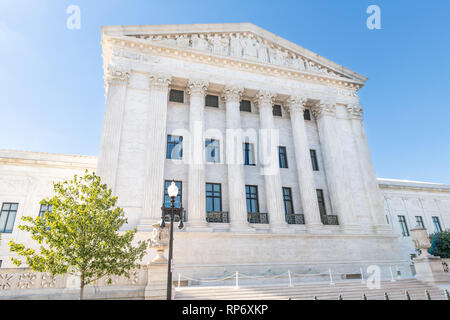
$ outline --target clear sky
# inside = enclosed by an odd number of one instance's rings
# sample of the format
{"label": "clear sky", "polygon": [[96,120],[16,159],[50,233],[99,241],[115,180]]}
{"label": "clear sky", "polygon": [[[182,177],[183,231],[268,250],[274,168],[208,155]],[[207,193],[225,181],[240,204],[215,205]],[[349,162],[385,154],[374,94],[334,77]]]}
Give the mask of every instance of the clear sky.
{"label": "clear sky", "polygon": [[[365,112],[365,125],[377,175],[382,177],[450,183],[450,0],[423,1],[403,0],[341,0],[249,1],[239,0],[213,1],[131,0],[127,1],[111,0],[80,1],[72,0],[0,0],[0,149],[10,149],[92,155],[98,155],[104,108],[104,91],[100,37],[100,25],[181,24],[190,23],[250,22],[368,77],[366,85],[359,93]],[[373,4],[381,8],[381,30],[370,30],[366,27],[367,7]],[[69,15],[65,11],[69,5],[78,5],[81,10],[81,29],[71,31],[65,26]]]}

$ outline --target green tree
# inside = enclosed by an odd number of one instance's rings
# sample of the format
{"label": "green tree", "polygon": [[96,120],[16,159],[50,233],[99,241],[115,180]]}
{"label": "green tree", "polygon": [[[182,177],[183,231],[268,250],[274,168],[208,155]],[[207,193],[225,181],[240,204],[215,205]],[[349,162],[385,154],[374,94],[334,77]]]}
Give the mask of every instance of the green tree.
{"label": "green tree", "polygon": [[442,258],[450,258],[450,229],[447,229],[447,230],[436,233],[430,235],[430,240],[432,244],[432,245],[428,251],[431,254],[436,256],[440,256]]}
{"label": "green tree", "polygon": [[[9,242],[10,250],[24,257],[31,270],[41,272],[48,272],[53,275],[70,273],[74,268],[80,276],[80,300],[83,299],[83,291],[85,286],[105,276],[115,275],[129,277],[129,271],[133,268],[139,268],[139,263],[145,254],[147,246],[147,241],[138,241],[136,248],[131,244],[137,230],[118,231],[127,221],[122,208],[116,206],[117,197],[112,197],[112,191],[106,185],[101,183],[100,177],[86,170],[85,176],[76,176],[71,180],[57,183],[53,183],[54,197],[44,199],[39,203],[52,206],[52,210],[45,212],[44,216],[34,218],[26,216],[21,219],[29,224],[20,225],[19,229],[31,233],[31,238],[40,245],[38,249],[28,248],[23,244],[14,242],[14,238]],[[10,259],[17,266],[21,266],[21,261],[15,258]]]}

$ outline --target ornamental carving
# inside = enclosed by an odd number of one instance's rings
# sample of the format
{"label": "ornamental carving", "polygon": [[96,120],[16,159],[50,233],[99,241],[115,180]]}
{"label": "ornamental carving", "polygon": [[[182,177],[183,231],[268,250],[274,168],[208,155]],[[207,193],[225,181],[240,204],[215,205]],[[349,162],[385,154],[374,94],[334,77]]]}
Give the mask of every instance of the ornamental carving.
{"label": "ornamental carving", "polygon": [[323,116],[325,115],[334,116],[336,115],[336,105],[334,102],[330,101],[321,101],[321,102],[312,107],[311,110],[315,118],[318,119]]}
{"label": "ornamental carving", "polygon": [[182,34],[170,35],[171,34],[160,35],[136,34],[127,36],[151,41],[158,44],[175,47],[199,50],[210,54],[243,58],[256,61],[263,63],[267,63],[290,68],[297,70],[338,77],[347,77],[317,63],[290,50],[283,48],[278,45],[249,32],[240,32],[236,33],[206,33]]}
{"label": "ornamental carving", "polygon": [[360,119],[362,118],[363,110],[362,106],[360,105],[357,104],[353,105],[347,105],[347,110],[349,114],[352,118]]}
{"label": "ornamental carving", "polygon": [[28,288],[32,288],[34,285],[34,281],[36,278],[36,274],[30,273],[24,273],[26,274],[21,274],[19,277],[19,282],[18,284],[19,288],[23,289]]}
{"label": "ornamental carving", "polygon": [[193,95],[200,95],[204,96],[206,95],[206,91],[209,85],[209,81],[205,80],[189,80],[188,87],[187,85],[187,90],[188,94]]}
{"label": "ornamental carving", "polygon": [[299,112],[303,112],[307,101],[307,98],[303,96],[292,96],[287,99],[286,104],[288,112],[294,111]]}
{"label": "ornamental carving", "polygon": [[105,79],[106,83],[121,82],[127,83],[129,79],[131,71],[129,67],[124,66],[120,65],[108,65],[107,69],[105,73]]}
{"label": "ornamental carving", "polygon": [[253,98],[255,104],[258,108],[265,107],[265,106],[272,107],[274,98],[276,97],[276,93],[266,90],[260,90],[257,94],[254,99]]}
{"label": "ornamental carving", "polygon": [[45,274],[42,275],[41,283],[41,287],[44,288],[54,288],[56,285],[56,281],[57,279],[55,275],[53,275],[45,273]]}
{"label": "ornamental carving", "polygon": [[0,289],[5,290],[8,288],[10,288],[12,284],[12,280],[13,276],[12,274],[0,274]]}
{"label": "ornamental carving", "polygon": [[229,102],[232,101],[239,102],[241,97],[244,90],[244,88],[240,86],[235,86],[231,85],[229,86],[225,86],[224,90],[223,91],[222,96],[224,100]]}
{"label": "ornamental carving", "polygon": [[171,82],[171,76],[163,73],[155,73],[150,75],[149,80],[150,85],[152,88],[163,89],[167,89]]}

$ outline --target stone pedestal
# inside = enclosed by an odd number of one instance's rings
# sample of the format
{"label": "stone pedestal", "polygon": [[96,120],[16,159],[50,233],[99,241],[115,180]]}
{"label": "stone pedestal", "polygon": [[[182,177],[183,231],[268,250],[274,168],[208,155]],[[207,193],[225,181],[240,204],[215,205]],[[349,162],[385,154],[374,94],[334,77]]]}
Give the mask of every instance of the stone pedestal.
{"label": "stone pedestal", "polygon": [[420,258],[413,259],[414,265],[416,272],[416,278],[422,281],[432,283],[450,283],[450,273],[444,271],[444,267],[442,263],[442,259],[439,257],[433,256],[429,256],[424,258]]}
{"label": "stone pedestal", "polygon": [[[167,281],[168,263],[153,263],[153,262],[148,265],[148,277],[147,286],[145,287],[144,298],[146,300],[166,300],[167,294]],[[172,287],[172,298],[173,300],[175,290]]]}

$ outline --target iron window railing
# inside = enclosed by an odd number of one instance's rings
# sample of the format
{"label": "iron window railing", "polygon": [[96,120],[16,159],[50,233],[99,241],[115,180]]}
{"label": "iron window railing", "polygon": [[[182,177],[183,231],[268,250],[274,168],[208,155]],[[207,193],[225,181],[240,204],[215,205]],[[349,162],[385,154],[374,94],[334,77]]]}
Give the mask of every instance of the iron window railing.
{"label": "iron window railing", "polygon": [[304,214],[287,214],[286,217],[286,222],[289,224],[305,224]]}
{"label": "iron window railing", "polygon": [[269,222],[268,217],[268,213],[252,212],[248,212],[248,222],[251,223],[264,224],[268,224]]}
{"label": "iron window railing", "polygon": [[229,216],[228,212],[220,212],[212,211],[206,213],[206,220],[207,222],[216,223],[229,223]]}
{"label": "iron window railing", "polygon": [[336,215],[322,215],[321,218],[323,224],[326,225],[339,225],[338,216]]}

